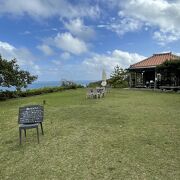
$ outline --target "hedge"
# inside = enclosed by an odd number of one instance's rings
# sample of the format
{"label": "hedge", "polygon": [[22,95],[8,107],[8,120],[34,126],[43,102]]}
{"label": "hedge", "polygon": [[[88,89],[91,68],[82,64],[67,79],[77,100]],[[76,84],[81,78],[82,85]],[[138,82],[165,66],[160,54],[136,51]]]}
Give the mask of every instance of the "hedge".
{"label": "hedge", "polygon": [[19,92],[15,91],[0,91],[0,101],[9,99],[14,98],[23,97],[27,97],[31,96],[44,94],[49,93],[58,92],[70,89],[82,88],[82,86],[76,85],[71,85],[73,86],[59,87],[48,87],[36,89],[33,89]]}

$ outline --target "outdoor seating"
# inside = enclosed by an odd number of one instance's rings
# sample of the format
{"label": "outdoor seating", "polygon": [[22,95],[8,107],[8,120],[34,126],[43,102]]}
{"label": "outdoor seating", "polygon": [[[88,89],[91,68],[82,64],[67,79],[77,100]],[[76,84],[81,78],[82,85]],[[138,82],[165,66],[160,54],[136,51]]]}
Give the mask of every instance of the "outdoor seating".
{"label": "outdoor seating", "polygon": [[90,89],[87,90],[86,98],[94,98],[94,91],[92,88]]}
{"label": "outdoor seating", "polygon": [[95,99],[101,98],[105,96],[105,88],[103,87],[97,87],[94,89],[90,88],[92,89],[88,89],[86,97],[89,98],[97,98]]}
{"label": "outdoor seating", "polygon": [[94,98],[98,98],[97,99],[102,97],[101,90],[96,88],[95,90],[94,88]]}
{"label": "outdoor seating", "polygon": [[29,129],[36,128],[37,134],[37,139],[39,144],[39,131],[38,127],[40,123],[42,135],[44,135],[43,127],[42,125],[44,113],[44,107],[39,105],[32,105],[30,106],[20,107],[19,110],[19,115],[18,119],[19,127],[19,132],[20,146],[22,142],[22,130],[24,130],[25,138],[26,136],[26,129]]}
{"label": "outdoor seating", "polygon": [[105,88],[106,87],[96,87],[96,89],[100,94],[101,97],[104,97],[105,95],[105,91],[106,93]]}

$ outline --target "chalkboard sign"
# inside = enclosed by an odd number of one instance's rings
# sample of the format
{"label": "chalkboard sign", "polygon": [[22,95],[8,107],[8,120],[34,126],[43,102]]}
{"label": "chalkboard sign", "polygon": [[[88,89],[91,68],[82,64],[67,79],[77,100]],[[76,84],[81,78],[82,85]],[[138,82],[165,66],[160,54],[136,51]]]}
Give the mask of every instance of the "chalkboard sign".
{"label": "chalkboard sign", "polygon": [[29,106],[21,107],[19,109],[19,118],[18,123],[21,124],[37,123],[42,122],[43,120],[44,109],[43,106],[37,105],[33,105]]}

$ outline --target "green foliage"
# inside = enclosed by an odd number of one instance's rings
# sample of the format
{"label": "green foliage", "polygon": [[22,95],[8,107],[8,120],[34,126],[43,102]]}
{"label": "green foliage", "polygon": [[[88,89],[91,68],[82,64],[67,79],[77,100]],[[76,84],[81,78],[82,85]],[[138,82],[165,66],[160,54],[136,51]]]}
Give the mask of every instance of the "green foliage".
{"label": "green foliage", "polygon": [[77,84],[73,82],[74,81],[62,80],[61,82],[61,86],[64,87],[75,86]]}
{"label": "green foliage", "polygon": [[173,59],[175,60],[166,61],[162,64],[156,67],[157,73],[159,73],[166,79],[164,79],[160,81],[166,84],[172,84],[173,82],[173,85],[180,85],[180,59]]}
{"label": "green foliage", "polygon": [[0,86],[9,87],[14,83],[14,77],[15,69],[17,68],[16,61],[15,59],[14,59],[10,61],[8,61],[4,59],[3,60],[1,54],[0,57]]}
{"label": "green foliage", "polygon": [[101,86],[101,82],[103,81],[95,81],[97,82],[92,82],[88,84],[88,88],[89,87],[93,88]]}
{"label": "green foliage", "polygon": [[[98,81],[89,83],[87,87],[93,88],[97,87],[101,87],[102,80],[100,81]],[[109,86],[110,79],[107,79],[106,82],[107,82],[107,86]]]}
{"label": "green foliage", "polygon": [[0,91],[0,101],[7,100],[8,99],[15,98],[19,97],[18,93],[16,92],[18,91]]}
{"label": "green foliage", "polygon": [[71,89],[76,88],[81,88],[85,87],[72,81],[64,80],[61,81],[61,86],[66,88],[70,87]]}
{"label": "green foliage", "polygon": [[5,58],[4,60],[0,54],[0,86],[6,87],[10,87],[12,86],[16,87],[17,92],[18,91],[22,91],[20,90],[24,87],[25,89],[29,83],[30,84],[37,79],[37,76],[35,76],[31,75],[28,71],[21,70],[18,64],[17,63],[16,59],[11,59],[13,60],[7,61]]}
{"label": "green foliage", "polygon": [[126,70],[125,70],[121,68],[117,65],[114,69],[114,70],[111,75],[110,77],[110,81],[109,82],[112,87],[117,88],[124,88],[128,86],[127,78],[127,74]]}
{"label": "green foliage", "polygon": [[18,70],[15,72],[15,80],[13,85],[15,86],[18,91],[21,91],[22,88],[27,88],[27,85],[30,84],[37,79],[37,76],[32,76],[28,71]]}
{"label": "green foliage", "polygon": [[176,59],[174,60],[166,61],[162,64],[158,66],[157,67],[157,72],[162,73],[173,73],[177,76],[180,76],[180,59]]}
{"label": "green foliage", "polygon": [[37,95],[39,95],[49,93],[58,92],[70,89],[75,89],[80,87],[76,86],[69,86],[67,87],[48,87],[36,89],[33,89],[25,91],[0,91],[0,101],[3,100],[12,99],[10,98],[26,97]]}

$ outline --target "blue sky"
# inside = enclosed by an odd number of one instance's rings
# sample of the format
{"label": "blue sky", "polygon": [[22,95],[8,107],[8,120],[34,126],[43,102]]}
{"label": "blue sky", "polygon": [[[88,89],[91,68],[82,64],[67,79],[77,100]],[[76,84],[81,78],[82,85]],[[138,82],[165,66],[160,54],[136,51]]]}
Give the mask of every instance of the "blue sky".
{"label": "blue sky", "polygon": [[176,54],[180,54],[180,0],[100,0],[33,0],[29,1],[19,0],[0,0],[0,53],[4,58],[11,59],[15,57],[22,68],[25,69],[38,76],[40,81],[48,81],[65,79],[72,80],[100,80],[103,67],[109,76],[115,66],[119,65],[123,68],[127,68],[129,65],[141,60],[155,53],[171,51]]}

